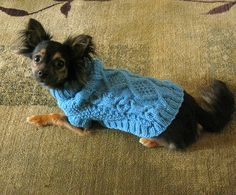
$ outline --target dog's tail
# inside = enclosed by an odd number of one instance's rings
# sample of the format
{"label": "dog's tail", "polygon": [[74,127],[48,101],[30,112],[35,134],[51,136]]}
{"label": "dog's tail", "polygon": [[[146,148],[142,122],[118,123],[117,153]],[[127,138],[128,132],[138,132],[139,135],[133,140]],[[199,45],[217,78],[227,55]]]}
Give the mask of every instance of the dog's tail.
{"label": "dog's tail", "polygon": [[220,132],[230,120],[234,111],[235,102],[233,93],[230,91],[224,82],[218,80],[214,80],[212,86],[207,89],[203,92],[202,96],[203,100],[203,105],[201,106],[197,105],[197,112],[198,122],[202,125],[204,130],[210,132]]}

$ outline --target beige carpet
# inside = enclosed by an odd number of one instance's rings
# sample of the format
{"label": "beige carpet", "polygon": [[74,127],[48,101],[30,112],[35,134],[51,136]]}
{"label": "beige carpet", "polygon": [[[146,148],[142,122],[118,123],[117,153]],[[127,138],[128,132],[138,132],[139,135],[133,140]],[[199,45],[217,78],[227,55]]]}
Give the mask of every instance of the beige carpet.
{"label": "beige carpet", "polygon": [[40,87],[31,77],[29,61],[15,53],[19,44],[17,32],[23,28],[30,17],[40,20],[54,35],[55,40],[63,41],[70,34],[74,35],[84,33],[90,34],[94,37],[99,55],[104,61],[107,67],[124,68],[143,75],[164,79],[170,79],[180,84],[189,92],[198,97],[200,88],[209,83],[212,78],[224,80],[235,94],[236,88],[236,9],[235,0],[218,2],[210,0],[195,1],[163,0],[150,0],[72,1],[46,0],[36,1],[0,0],[0,141],[0,194],[8,195],[15,194],[56,194],[114,195],[191,194],[236,194],[236,115],[222,134],[204,134],[199,141],[183,152],[174,152],[163,149],[146,149],[138,143],[138,138],[124,133],[105,129],[99,130],[91,136],[82,138],[64,129],[49,127],[43,129],[28,125],[25,120],[27,116],[34,114],[55,112],[59,111],[48,91]]}

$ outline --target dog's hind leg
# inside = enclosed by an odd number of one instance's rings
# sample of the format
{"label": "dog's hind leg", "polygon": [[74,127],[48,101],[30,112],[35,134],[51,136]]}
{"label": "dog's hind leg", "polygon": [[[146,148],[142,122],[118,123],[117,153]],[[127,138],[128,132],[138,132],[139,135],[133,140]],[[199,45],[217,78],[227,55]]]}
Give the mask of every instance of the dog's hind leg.
{"label": "dog's hind leg", "polygon": [[30,117],[27,118],[27,122],[31,124],[33,124],[39,126],[48,126],[52,125],[64,127],[82,136],[90,134],[90,133],[91,132],[86,129],[79,128],[71,125],[68,121],[66,116],[62,114],[46,114],[44,115],[34,115]]}
{"label": "dog's hind leg", "polygon": [[150,148],[161,147],[169,147],[169,144],[163,139],[156,137],[154,138],[141,138],[140,137],[139,142],[146,147]]}

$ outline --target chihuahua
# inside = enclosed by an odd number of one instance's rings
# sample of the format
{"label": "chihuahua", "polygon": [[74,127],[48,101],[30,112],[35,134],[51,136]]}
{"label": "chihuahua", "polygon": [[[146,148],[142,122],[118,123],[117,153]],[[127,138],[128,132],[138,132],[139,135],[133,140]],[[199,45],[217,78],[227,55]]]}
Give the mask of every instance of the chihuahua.
{"label": "chihuahua", "polygon": [[[46,31],[40,23],[34,19],[30,19],[27,26],[21,33],[22,45],[18,53],[32,59],[31,69],[34,77],[39,83],[53,91],[61,92],[69,85],[73,90],[72,97],[77,97],[79,93],[91,83],[92,77],[91,64],[94,64],[94,69],[98,69],[99,65],[95,63],[97,57],[91,36],[82,34],[74,37],[69,37],[62,43],[57,42],[52,40],[52,36]],[[168,119],[167,115],[158,120],[168,120],[164,130],[156,134],[152,134],[145,136],[140,128],[140,135],[132,133],[140,137],[139,142],[145,146],[151,148],[159,146],[163,146],[172,149],[183,149],[195,142],[199,135],[200,129],[210,132],[220,132],[230,120],[234,110],[234,97],[224,82],[218,80],[214,80],[211,86],[203,91],[201,106],[196,102],[193,97],[185,91],[177,90],[178,88],[166,84],[174,90],[170,90],[165,85],[165,91],[169,91],[180,95],[180,102],[172,119]],[[90,125],[84,125],[83,121],[79,124],[72,123],[69,119],[71,115],[64,107],[59,105],[65,114],[54,114],[36,115],[26,118],[29,123],[41,126],[54,125],[61,126],[71,130],[82,136],[90,134]],[[145,91],[146,88],[151,88],[145,84],[159,83],[154,79],[148,78],[148,82],[144,81],[145,85],[136,85],[135,91]],[[102,96],[112,91],[112,87],[105,88],[106,84],[103,84],[99,87],[97,87],[94,93],[100,92]],[[159,109],[154,103],[141,99],[143,107],[147,107],[146,102],[150,103],[149,108],[153,106],[152,116]],[[144,124],[147,120],[150,122],[149,118],[138,121],[141,116],[136,116],[134,122],[135,128],[139,128],[139,122],[142,129],[142,120]],[[86,104],[77,105],[77,107],[84,106],[90,103],[90,101],[96,102],[97,95],[91,99],[89,95],[85,100]],[[136,79],[142,77],[137,75],[133,76],[125,71],[121,71],[122,75],[131,75],[131,77]],[[100,123],[106,127],[111,128],[115,127],[103,121],[97,120]],[[147,92],[159,94],[161,87],[150,90]],[[159,114],[172,110],[165,105]],[[100,116],[94,117],[93,111],[90,115],[91,120],[96,121]],[[117,86],[123,82],[122,78],[115,81]],[[112,92],[112,95],[127,94],[122,91],[118,93]],[[73,117],[78,118],[81,114],[79,110]],[[162,101],[169,105],[171,101],[168,99]],[[121,126],[115,125],[116,129],[122,129],[125,125]],[[129,94],[129,99],[136,98]],[[116,100],[115,96],[108,101]],[[126,121],[133,121],[129,117]],[[119,124],[114,120],[112,124]],[[110,68],[108,72],[113,72]],[[144,93],[139,96],[145,96]],[[113,102],[109,102],[108,104],[113,104]],[[116,116],[115,110],[113,115]],[[111,82],[106,85],[111,85]],[[127,106],[127,103],[122,106]],[[155,121],[155,118],[150,119]],[[143,125],[147,128],[150,127]]]}

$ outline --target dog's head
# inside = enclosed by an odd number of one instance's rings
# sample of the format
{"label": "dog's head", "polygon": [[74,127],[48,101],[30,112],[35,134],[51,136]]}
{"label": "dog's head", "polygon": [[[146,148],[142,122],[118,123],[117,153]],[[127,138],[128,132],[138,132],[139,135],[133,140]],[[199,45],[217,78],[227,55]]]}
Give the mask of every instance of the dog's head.
{"label": "dog's head", "polygon": [[59,88],[63,86],[65,82],[76,81],[80,83],[81,85],[85,84],[87,78],[86,71],[86,62],[92,58],[92,56],[95,52],[94,46],[92,42],[92,37],[87,35],[81,35],[74,37],[70,37],[62,43],[57,42],[51,40],[52,36],[44,30],[43,26],[37,21],[33,19],[30,19],[26,28],[26,29],[21,32],[22,42],[22,46],[20,50],[19,49],[19,54],[29,57],[32,61],[32,69],[33,75],[37,81],[46,86],[53,88]]}

